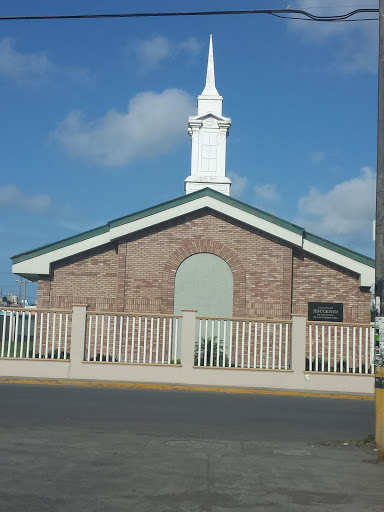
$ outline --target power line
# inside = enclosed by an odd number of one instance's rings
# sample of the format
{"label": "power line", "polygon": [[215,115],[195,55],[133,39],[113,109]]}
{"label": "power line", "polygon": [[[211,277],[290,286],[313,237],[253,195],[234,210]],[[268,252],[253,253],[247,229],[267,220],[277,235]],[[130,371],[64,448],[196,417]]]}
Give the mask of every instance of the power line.
{"label": "power line", "polygon": [[337,23],[338,22],[351,22],[372,21],[379,21],[379,18],[369,18],[347,19],[332,19],[322,20],[318,19],[314,20],[314,19],[300,17],[290,16],[285,16],[274,13],[269,13],[273,16],[283,19],[295,20],[311,22],[312,21],[325,21]]}
{"label": "power line", "polygon": [[[377,21],[379,18],[367,18],[354,20],[350,19],[360,14],[379,13],[379,8],[360,8],[341,15],[323,16],[316,15],[300,9],[265,9],[243,10],[211,11],[168,12],[138,13],[121,13],[99,14],[52,15],[16,16],[12,16],[0,17],[0,21],[22,21],[45,20],[64,20],[87,19],[136,18],[165,17],[202,16],[236,15],[265,14],[288,19],[294,19],[323,22],[371,21]],[[281,16],[285,14],[289,16]]]}

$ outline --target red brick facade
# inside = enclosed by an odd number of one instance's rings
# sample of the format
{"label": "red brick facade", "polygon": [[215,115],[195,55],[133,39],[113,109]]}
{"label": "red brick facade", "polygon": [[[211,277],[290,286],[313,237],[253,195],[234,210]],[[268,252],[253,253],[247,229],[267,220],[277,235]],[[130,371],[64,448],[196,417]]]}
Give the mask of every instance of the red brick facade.
{"label": "red brick facade", "polygon": [[307,314],[307,301],[344,302],[344,321],[370,321],[369,306],[369,290],[359,288],[358,275],[312,256],[274,237],[208,210],[201,211],[120,239],[115,243],[65,259],[53,265],[51,276],[38,282],[38,307],[67,308],[74,303],[88,304],[90,309],[118,311],[164,313],[173,313],[174,282],[177,269],[184,259],[193,254],[204,252],[215,254],[227,262],[233,272],[234,286],[233,316],[252,317],[289,318],[291,313]]}
{"label": "red brick facade", "polygon": [[344,320],[354,322],[370,322],[369,301],[370,296],[368,288],[359,288],[359,276],[348,270],[347,270],[303,252],[294,251],[293,258],[293,284],[292,307],[294,313],[303,314],[307,314],[307,302],[339,302],[344,304]]}

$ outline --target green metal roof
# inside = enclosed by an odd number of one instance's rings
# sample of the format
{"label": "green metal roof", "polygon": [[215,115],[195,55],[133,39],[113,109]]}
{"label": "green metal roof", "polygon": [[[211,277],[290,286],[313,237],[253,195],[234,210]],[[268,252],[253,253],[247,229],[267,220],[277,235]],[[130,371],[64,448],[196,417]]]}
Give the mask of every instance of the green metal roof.
{"label": "green metal roof", "polygon": [[41,255],[76,243],[93,237],[104,233],[109,231],[109,227],[108,224],[101,226],[79,234],[46,245],[12,256],[11,259],[14,263],[18,263]]}
{"label": "green metal roof", "polygon": [[372,267],[376,266],[373,259],[312,234],[307,232],[301,227],[235,199],[207,187],[203,189],[160,204],[140,211],[108,222],[104,225],[68,238],[53,243],[12,256],[11,259],[13,263],[18,263],[76,243],[96,236],[107,232],[111,229],[141,219],[195,200],[204,197],[208,196],[241,210],[263,219],[297,234],[301,235],[309,241]]}
{"label": "green metal roof", "polygon": [[203,189],[180,197],[147,209],[142,210],[136,213],[107,222],[113,228],[160,212],[192,201],[203,197],[208,196],[247,212],[268,221],[301,235],[304,230],[305,229],[296,225],[237,200],[225,195],[210,188],[208,187]]}
{"label": "green metal roof", "polygon": [[369,266],[375,268],[375,259],[369,257],[357,252],[327,240],[318,236],[305,231],[304,238],[311,242],[353,259]]}

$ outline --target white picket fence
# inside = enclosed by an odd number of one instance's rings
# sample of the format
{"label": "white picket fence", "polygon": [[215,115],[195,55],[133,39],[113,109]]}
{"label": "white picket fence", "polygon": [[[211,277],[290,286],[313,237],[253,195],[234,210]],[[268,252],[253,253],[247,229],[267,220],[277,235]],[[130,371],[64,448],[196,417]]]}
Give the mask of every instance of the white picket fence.
{"label": "white picket fence", "polygon": [[286,370],[290,368],[290,357],[291,321],[285,320],[224,318],[202,317],[197,317],[198,325],[197,331],[198,335],[195,351],[195,366],[204,367],[222,367],[247,368],[272,369]]}
{"label": "white picket fence", "polygon": [[[196,322],[194,361],[195,367],[278,370],[291,370],[291,320],[269,319],[225,318],[198,316]],[[91,311],[86,313],[86,336],[83,361],[166,365],[181,363],[181,315],[170,315]],[[71,312],[66,310],[2,308],[0,312],[0,359],[69,359],[71,339]],[[373,374],[374,328],[373,324],[306,322],[306,371],[357,374]]]}
{"label": "white picket fence", "polygon": [[138,383],[161,383],[167,385],[185,385],[296,390],[373,395],[375,380],[374,369],[372,365],[374,339],[373,326],[369,324],[331,324],[307,322],[305,316],[292,315],[291,320],[235,318],[215,318],[197,315],[194,310],[184,310],[181,315],[170,315],[100,311],[87,311],[87,305],[74,305],[71,312],[61,310],[3,308],[0,312],[0,378],[46,378],[70,381],[74,380],[115,381]]}
{"label": "white picket fence", "polygon": [[87,312],[87,321],[85,355],[85,361],[101,361],[122,363],[175,364],[179,363],[179,348],[178,344],[179,334],[180,315],[158,315],[123,313]]}
{"label": "white picket fence", "polygon": [[70,350],[70,311],[56,310],[29,309],[13,308],[2,308],[0,312],[0,357],[3,358],[62,359],[68,359]]}
{"label": "white picket fence", "polygon": [[306,352],[307,362],[307,370],[319,372],[350,373],[365,374],[374,373],[373,359],[374,343],[374,326],[370,324],[336,323],[315,322],[307,322],[307,348]]}

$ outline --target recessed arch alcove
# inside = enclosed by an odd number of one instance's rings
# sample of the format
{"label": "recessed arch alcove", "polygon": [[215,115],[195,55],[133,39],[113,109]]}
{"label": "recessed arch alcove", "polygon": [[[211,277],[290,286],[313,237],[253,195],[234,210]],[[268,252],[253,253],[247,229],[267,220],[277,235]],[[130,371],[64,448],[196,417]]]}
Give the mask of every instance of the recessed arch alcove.
{"label": "recessed arch alcove", "polygon": [[217,241],[203,239],[185,240],[173,253],[164,267],[161,278],[162,313],[168,314],[175,310],[174,305],[174,286],[176,273],[181,263],[189,257],[196,254],[203,253],[207,253],[215,255],[224,260],[229,266],[232,272],[234,285],[233,304],[233,316],[244,316],[246,309],[246,273],[241,260],[236,253],[227,246]]}
{"label": "recessed arch alcove", "polygon": [[233,315],[233,277],[231,269],[227,263],[220,257],[210,253],[198,253],[190,256],[183,261],[178,268],[175,276],[174,299],[174,313],[179,315],[182,309],[196,309],[199,315],[205,316],[230,317]]}

